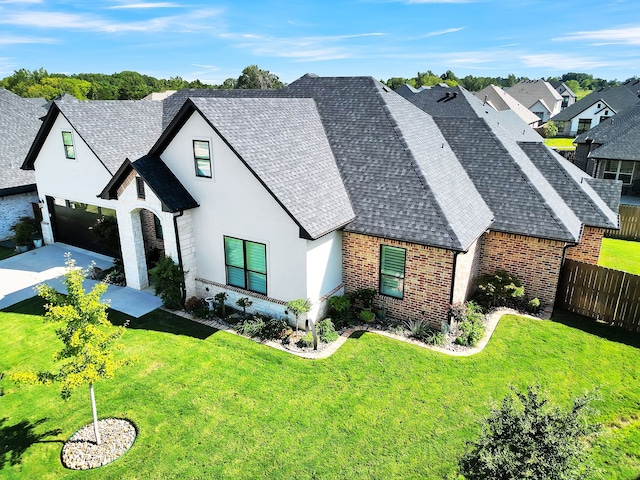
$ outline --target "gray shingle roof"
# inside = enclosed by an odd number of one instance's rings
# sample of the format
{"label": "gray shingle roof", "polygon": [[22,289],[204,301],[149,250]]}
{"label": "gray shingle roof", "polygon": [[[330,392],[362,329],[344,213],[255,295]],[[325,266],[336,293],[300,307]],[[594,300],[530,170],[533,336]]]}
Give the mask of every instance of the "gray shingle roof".
{"label": "gray shingle roof", "polygon": [[33,172],[20,169],[22,162],[26,156],[31,145],[34,140],[42,122],[40,118],[46,114],[46,109],[28,99],[24,99],[4,89],[0,89],[0,168],[2,172],[0,179],[0,196],[18,192],[35,190],[35,176]]}
{"label": "gray shingle roof", "polygon": [[312,238],[317,238],[346,224],[355,217],[348,196],[342,181],[313,99],[274,98],[191,98],[193,104],[236,152],[249,168],[307,233]]}
{"label": "gray shingle roof", "polygon": [[492,84],[486,87],[480,91],[475,93],[474,96],[484,103],[485,99],[489,103],[498,111],[506,111],[510,110],[516,113],[525,123],[530,124],[539,123],[539,117],[507,93],[501,88]]}
{"label": "gray shingle roof", "polygon": [[619,112],[624,109],[639,103],[640,99],[627,88],[623,86],[618,87],[606,88],[596,90],[570,106],[550,119],[554,121],[569,121],[578,116],[584,111],[593,105],[599,102],[604,102],[612,108],[615,112]]}
{"label": "gray shingle roof", "polygon": [[549,111],[553,111],[554,106],[562,102],[562,96],[547,82],[541,79],[535,80],[524,80],[519,82],[506,90],[508,94],[514,98],[526,107],[530,108],[538,101],[542,101]]}
{"label": "gray shingle roof", "polygon": [[164,210],[172,213],[200,206],[161,159],[156,156],[147,155],[133,162],[126,160],[118,170],[112,179],[103,190],[100,195],[103,199],[117,199],[117,191],[134,169],[162,202]]}
{"label": "gray shingle roof", "polygon": [[640,161],[640,103],[634,106],[626,109],[604,122],[577,137],[575,143],[581,143],[592,142],[594,146],[601,145],[597,148],[593,148],[589,155],[590,158]]}
{"label": "gray shingle roof", "polygon": [[55,102],[63,116],[67,119],[112,175],[116,172],[126,158],[139,158],[147,154],[158,138],[162,131],[162,106],[161,102],[118,100],[106,100],[104,101],[71,101]]}

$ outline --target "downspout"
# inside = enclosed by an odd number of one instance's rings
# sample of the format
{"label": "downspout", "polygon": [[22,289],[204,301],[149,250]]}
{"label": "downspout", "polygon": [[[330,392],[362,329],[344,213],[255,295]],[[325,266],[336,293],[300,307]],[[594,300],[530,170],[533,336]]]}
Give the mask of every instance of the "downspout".
{"label": "downspout", "polygon": [[176,241],[177,252],[178,258],[178,263],[179,267],[183,274],[181,285],[181,295],[182,305],[184,305],[186,300],[186,287],[184,279],[184,271],[181,250],[178,228],[177,221],[178,218],[183,216],[184,211],[180,209],[180,213],[177,215],[174,214],[173,218],[174,230]]}
{"label": "downspout", "polygon": [[[450,296],[450,305],[453,305],[454,295],[455,284],[455,280],[457,264],[457,257],[460,252],[454,250],[453,255],[453,260],[451,281]],[[450,326],[452,322],[452,318],[450,314],[449,319],[449,324]]]}

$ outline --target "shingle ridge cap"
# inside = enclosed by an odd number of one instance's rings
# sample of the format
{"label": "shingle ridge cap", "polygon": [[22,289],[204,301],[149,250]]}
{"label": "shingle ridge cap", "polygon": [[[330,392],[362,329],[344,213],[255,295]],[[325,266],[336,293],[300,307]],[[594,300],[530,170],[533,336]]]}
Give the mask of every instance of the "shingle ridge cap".
{"label": "shingle ridge cap", "polygon": [[[479,120],[484,123],[487,128],[489,135],[494,138],[501,150],[511,158],[514,165],[522,175],[528,188],[535,194],[544,208],[549,212],[559,228],[573,238],[575,238],[568,226],[564,224],[555,210],[549,203],[546,198],[539,189],[535,181],[534,183],[525,172],[517,159],[512,156],[509,150],[495,133],[488,122],[483,118],[479,118]],[[540,173],[542,178],[549,186],[560,200],[577,220],[581,223],[579,219],[557,192],[549,183],[544,176]],[[537,170],[534,164],[533,168]],[[525,156],[527,155],[523,152],[522,152]]]}
{"label": "shingle ridge cap", "polygon": [[[452,243],[457,249],[462,250],[464,246],[457,235],[453,230],[449,221],[436,196],[433,192],[419,167],[414,155],[404,136],[402,134],[401,128],[384,98],[380,89],[376,88],[376,94],[382,104],[385,113],[393,129],[395,135],[402,146],[405,153],[410,161],[412,167],[420,182],[428,193],[438,211],[438,216],[446,221],[443,222]],[[430,117],[430,115],[417,107],[405,99],[409,105],[420,110],[421,113]]]}

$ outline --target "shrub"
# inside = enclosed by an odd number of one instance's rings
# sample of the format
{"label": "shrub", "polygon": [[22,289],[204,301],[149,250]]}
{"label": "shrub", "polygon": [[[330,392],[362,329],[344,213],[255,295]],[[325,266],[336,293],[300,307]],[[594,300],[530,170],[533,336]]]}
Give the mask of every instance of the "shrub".
{"label": "shrub", "polygon": [[14,233],[14,241],[17,246],[27,246],[32,243],[33,239],[41,235],[38,222],[34,218],[23,216],[18,219],[17,223],[10,228]]}
{"label": "shrub", "polygon": [[313,334],[311,331],[307,331],[301,338],[297,343],[298,346],[302,348],[312,348],[314,343],[313,338]]}
{"label": "shrub", "polygon": [[372,312],[368,310],[362,310],[359,315],[360,320],[366,323],[368,323],[372,322],[375,318],[375,314]]}
{"label": "shrub", "polygon": [[528,301],[526,308],[526,311],[534,314],[538,313],[540,309],[540,301],[538,298],[534,298]]}
{"label": "shrub", "polygon": [[417,339],[421,339],[426,336],[429,330],[425,323],[421,318],[416,320],[409,320],[405,321],[406,328],[409,332],[409,336]]}
{"label": "shrub", "polygon": [[293,312],[296,322],[296,331],[298,328],[298,320],[300,315],[308,312],[311,310],[312,304],[309,299],[300,298],[287,302],[286,305],[287,310]]}
{"label": "shrub", "polygon": [[511,275],[502,269],[492,274],[487,274],[479,276],[476,281],[477,289],[477,293],[475,297],[482,306],[490,307],[505,306],[511,306],[518,307],[520,303],[520,299],[524,296],[524,288],[516,277]]}
{"label": "shrub", "polygon": [[446,338],[445,334],[439,331],[434,330],[430,330],[422,339],[426,344],[431,345],[443,346],[446,342]]}
{"label": "shrub", "polygon": [[187,299],[185,303],[185,310],[190,313],[194,312],[200,305],[202,301],[198,298],[194,296],[192,296]]}
{"label": "shrub", "polygon": [[250,307],[251,306],[253,302],[247,297],[241,297],[236,301],[236,305],[238,305],[243,311],[243,318],[246,318],[246,309]]}
{"label": "shrub", "polygon": [[455,341],[456,343],[464,346],[475,347],[484,335],[485,329],[485,317],[480,306],[471,301],[466,303],[454,305],[451,309],[452,316],[458,325],[459,334]]}
{"label": "shrub", "polygon": [[255,338],[259,338],[262,340],[273,340],[282,339],[286,337],[291,333],[285,320],[268,317],[259,315],[255,315],[236,324],[235,328],[240,334]]}
{"label": "shrub", "polygon": [[330,318],[327,318],[322,320],[316,324],[316,328],[318,336],[322,342],[330,343],[338,339],[339,335],[335,330],[333,322]]}
{"label": "shrub", "polygon": [[176,310],[181,309],[183,305],[182,292],[184,281],[184,274],[180,266],[175,263],[171,257],[164,255],[158,262],[154,268],[149,271],[155,290],[156,295],[160,296],[165,307],[169,309]]}
{"label": "shrub", "polygon": [[599,431],[600,426],[586,422],[589,403],[596,398],[592,393],[575,398],[571,409],[566,412],[550,405],[547,397],[541,393],[539,387],[528,387],[526,393],[521,393],[512,388],[513,393],[504,398],[500,407],[494,407],[487,418],[483,421],[483,429],[479,440],[467,444],[467,452],[460,461],[461,472],[469,480],[483,480],[521,478],[538,479],[557,479],[584,478],[588,476],[589,466],[588,441]]}
{"label": "shrub", "polygon": [[553,121],[549,121],[545,124],[544,129],[544,137],[547,138],[551,138],[556,136],[558,132],[558,128]]}
{"label": "shrub", "polygon": [[223,320],[226,316],[226,307],[225,302],[228,298],[228,294],[225,292],[218,292],[214,297],[215,301],[219,303],[220,307],[220,314]]}
{"label": "shrub", "polygon": [[368,288],[361,288],[356,291],[356,298],[361,300],[364,308],[371,308],[373,304],[373,301],[378,292],[374,289]]}
{"label": "shrub", "polygon": [[235,328],[240,334],[251,337],[259,337],[264,329],[264,322],[261,318],[257,317],[252,317],[244,320],[235,325]]}

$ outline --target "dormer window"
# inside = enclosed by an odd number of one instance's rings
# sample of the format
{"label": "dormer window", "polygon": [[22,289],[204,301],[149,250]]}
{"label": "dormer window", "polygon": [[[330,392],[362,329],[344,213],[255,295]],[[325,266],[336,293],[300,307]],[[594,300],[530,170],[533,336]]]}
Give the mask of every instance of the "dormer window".
{"label": "dormer window", "polygon": [[200,140],[193,140],[193,146],[194,156],[196,176],[207,178],[212,178],[211,160],[209,142]]}
{"label": "dormer window", "polygon": [[74,149],[72,133],[68,131],[63,131],[62,134],[63,144],[65,152],[65,157],[68,159],[75,159],[75,149]]}

